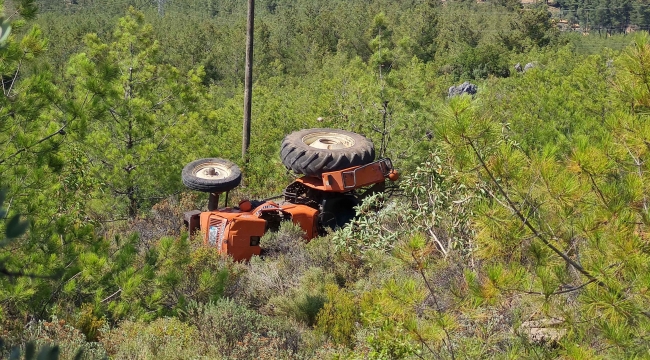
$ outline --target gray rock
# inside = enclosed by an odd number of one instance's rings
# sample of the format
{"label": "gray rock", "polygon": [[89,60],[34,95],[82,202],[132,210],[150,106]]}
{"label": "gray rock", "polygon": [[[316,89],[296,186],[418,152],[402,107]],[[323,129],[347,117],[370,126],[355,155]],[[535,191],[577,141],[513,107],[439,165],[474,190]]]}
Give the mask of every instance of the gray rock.
{"label": "gray rock", "polygon": [[514,65],[514,69],[518,72],[522,72],[523,70],[523,69],[520,63],[516,63],[518,64]]}
{"label": "gray rock", "polygon": [[537,66],[536,65],[536,64],[532,62],[529,63],[528,63],[524,66],[524,70],[523,71],[525,72]]}
{"label": "gray rock", "polygon": [[448,90],[448,98],[450,98],[458,95],[467,94],[473,95],[477,93],[477,89],[478,89],[476,85],[468,82],[465,82],[460,85],[456,86],[451,86]]}

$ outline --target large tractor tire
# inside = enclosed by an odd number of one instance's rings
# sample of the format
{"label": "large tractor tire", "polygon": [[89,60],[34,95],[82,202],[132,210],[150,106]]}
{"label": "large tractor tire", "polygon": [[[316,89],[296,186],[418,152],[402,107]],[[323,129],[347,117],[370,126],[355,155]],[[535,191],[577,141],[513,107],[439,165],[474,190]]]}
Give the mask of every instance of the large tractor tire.
{"label": "large tractor tire", "polygon": [[295,172],[309,176],[318,176],[325,172],[341,170],[346,168],[368,164],[374,160],[375,152],[373,143],[365,137],[355,133],[337,129],[316,128],[298,131],[287,135],[282,142],[281,149],[281,158],[284,165]]}
{"label": "large tractor tire", "polygon": [[229,191],[235,188],[240,184],[242,175],[238,166],[230,161],[218,158],[205,158],[191,162],[184,167],[182,173],[182,180],[185,186],[192,190],[213,193],[217,193]]}

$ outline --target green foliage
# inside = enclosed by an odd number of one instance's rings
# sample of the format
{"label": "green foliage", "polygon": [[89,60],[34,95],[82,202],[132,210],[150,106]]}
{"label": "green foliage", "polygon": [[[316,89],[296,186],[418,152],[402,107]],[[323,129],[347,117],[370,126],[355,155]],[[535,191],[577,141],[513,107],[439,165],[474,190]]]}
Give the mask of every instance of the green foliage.
{"label": "green foliage", "polygon": [[[450,103],[450,110],[444,115],[449,119],[440,128],[449,152],[468,163],[467,169],[475,167],[478,177],[473,186],[481,188],[490,196],[482,203],[476,219],[479,254],[486,261],[507,262],[512,256],[521,257],[527,249],[536,255],[537,263],[524,264],[533,275],[530,281],[546,299],[543,308],[579,318],[591,317],[595,308],[607,317],[607,327],[595,322],[586,326],[619,346],[618,351],[636,353],[637,349],[623,344],[631,344],[632,338],[616,325],[630,321],[646,323],[639,297],[645,291],[630,284],[627,276],[638,271],[638,261],[646,256],[639,241],[637,223],[642,229],[646,217],[644,208],[632,204],[643,202],[640,189],[632,177],[644,177],[634,166],[634,160],[645,156],[629,147],[636,141],[630,133],[621,138],[621,128],[635,128],[634,133],[640,136],[646,131],[633,125],[636,114],[609,113],[602,106],[601,130],[582,134],[586,129],[597,126],[593,117],[574,125],[581,135],[569,134],[567,141],[572,144],[571,152],[561,153],[541,141],[546,137],[536,137],[539,151],[515,143],[506,124],[494,120],[489,112],[481,114],[467,102]],[[567,308],[561,308],[563,293],[578,292],[578,302]],[[613,260],[621,263],[616,273],[610,267]],[[612,303],[613,297],[619,298],[620,304],[608,309]],[[632,122],[624,126],[606,119]],[[482,292],[496,290],[482,285]],[[625,249],[626,257],[621,257],[620,249]],[[581,75],[581,68],[576,68],[574,74]],[[579,252],[580,263],[573,261]],[[598,90],[591,82],[592,91]],[[521,241],[530,237],[532,241]]]}
{"label": "green foliage", "polygon": [[419,59],[424,62],[429,62],[435,59],[438,48],[438,40],[440,9],[440,3],[436,0],[424,1],[416,5],[412,12],[403,13],[403,20],[399,21],[414,29],[408,31],[410,34],[403,37],[398,43],[402,48],[407,47],[406,53],[415,55]]}
{"label": "green foliage", "polygon": [[391,358],[405,358],[416,353],[417,346],[415,340],[409,335],[416,325],[416,314],[413,307],[424,300],[424,293],[415,289],[415,283],[411,281],[403,281],[391,280],[379,289],[366,294],[362,297],[360,305],[361,319],[369,331],[366,340],[370,348],[369,356],[376,359]]}
{"label": "green foliage", "polygon": [[[0,265],[6,276],[0,277],[0,321],[7,344],[37,354],[29,342],[59,348],[62,357],[72,357],[80,347],[87,357],[250,358],[455,358],[522,357],[629,358],[646,356],[648,331],[648,243],[647,169],[649,48],[646,34],[621,53],[599,50],[604,43],[620,46],[626,40],[586,38],[584,47],[565,46],[546,7],[520,8],[519,2],[431,1],[266,1],[258,3],[252,145],[243,185],[232,194],[242,198],[275,196],[294,178],[285,172],[277,156],[278,145],[287,132],[308,127],[335,127],[360,132],[374,140],[380,156],[390,157],[403,175],[394,194],[367,197],[350,226],[305,244],[300,229],[289,222],[263,238],[264,256],[238,265],[180,232],[180,217],[202,198],[178,197],[180,168],[191,159],[214,156],[239,160],[245,5],[241,2],[208,0],[164,2],[160,13],[146,1],[130,1],[137,9],[124,14],[124,1],[77,1],[68,3],[38,2],[47,13],[34,21],[29,1],[16,2],[19,12],[7,11],[12,29],[0,51],[3,94],[0,100],[0,169],[5,187]],[[640,24],[645,17],[639,2],[632,1],[613,14],[614,2],[592,4],[590,29]],[[446,99],[446,88],[462,79],[475,79],[480,88],[477,96]],[[552,324],[560,340],[533,339],[529,330],[533,324]],[[586,2],[564,2],[585,25]],[[509,73],[516,62],[536,65],[524,73]]]}
{"label": "green foliage", "polygon": [[[12,210],[25,214],[40,212],[51,213],[56,211],[41,209],[53,207],[53,199],[46,196],[37,196],[44,191],[51,191],[56,188],[56,175],[60,170],[60,143],[67,122],[63,112],[58,90],[54,84],[51,73],[45,68],[41,68],[38,63],[47,47],[47,42],[38,26],[25,28],[25,20],[30,18],[30,7],[34,1],[21,1],[18,11],[11,18],[13,22],[3,21],[3,45],[0,51],[0,71],[2,75],[3,91],[0,101],[0,124],[2,149],[0,155],[0,169],[3,175],[4,185],[8,187],[7,202],[12,204]],[[13,200],[23,197],[30,198],[29,202]],[[37,68],[39,73],[34,73]]]}
{"label": "green foliage", "polygon": [[502,48],[492,45],[485,45],[477,47],[467,47],[459,54],[451,65],[453,74],[455,79],[483,79],[489,76],[507,77],[510,73],[506,58],[503,56],[504,52]]}
{"label": "green foliage", "polygon": [[[338,250],[353,253],[360,253],[368,249],[377,249],[386,250],[392,247],[398,236],[398,231],[392,231],[386,232],[382,229],[389,228],[387,220],[393,218],[395,212],[390,212],[392,209],[390,205],[380,211],[375,211],[375,209],[384,208],[385,194],[379,193],[366,198],[362,204],[357,207],[357,214],[358,218],[354,220],[347,226],[333,234],[333,240],[336,245]],[[384,228],[379,228],[373,225],[379,223],[383,224]]]}
{"label": "green foliage", "polygon": [[[109,191],[104,193],[103,206],[110,199],[116,199],[111,217],[119,216],[120,204],[131,219],[136,216],[141,205],[156,196],[161,189],[174,189],[179,176],[164,176],[170,173],[178,174],[185,159],[183,148],[173,146],[185,142],[178,130],[181,126],[191,128],[196,118],[194,103],[200,95],[195,86],[200,83],[202,70],[198,70],[198,79],[193,71],[183,77],[177,69],[160,63],[158,43],[153,39],[151,26],[145,23],[143,14],[131,9],[130,15],[122,19],[112,38],[113,43],[105,44],[95,35],[88,35],[85,39],[87,50],[72,58],[68,72],[75,85],[74,93],[77,106],[87,113],[87,132],[79,133],[90,166],[88,175],[98,179]],[[92,195],[96,199],[103,195],[98,191]]]}
{"label": "green foliage", "polygon": [[500,34],[501,43],[509,50],[515,50],[518,52],[524,52],[534,47],[541,48],[559,43],[559,39],[560,33],[551,18],[551,14],[546,7],[541,6],[536,8],[520,12],[520,16],[512,20],[510,26],[510,31]]}
{"label": "green foliage", "polygon": [[200,338],[199,353],[225,358],[287,358],[297,351],[300,341],[300,333],[292,326],[280,320],[267,317],[237,304],[231,300],[223,299],[215,303],[205,304],[198,304],[194,303],[189,307],[187,315],[189,323],[198,330],[197,342]]}
{"label": "green foliage", "polygon": [[[4,226],[4,234],[3,239],[0,243],[0,246],[7,246],[14,239],[24,234],[26,231],[29,224],[27,221],[20,221],[20,214],[16,214],[9,218],[6,222]],[[7,192],[6,188],[0,188],[0,218],[7,219],[7,210],[3,207]]]}
{"label": "green foliage", "polygon": [[90,304],[85,304],[81,306],[81,310],[75,323],[75,328],[79,329],[86,337],[88,341],[97,341],[100,329],[105,325],[105,319],[97,317],[94,313],[94,307]]}
{"label": "green foliage", "polygon": [[603,31],[608,34],[617,32],[622,33],[626,32],[628,26],[637,26],[645,29],[648,25],[648,10],[647,3],[637,0],[599,0],[595,1],[575,0],[557,0],[558,5],[568,10],[566,15],[570,21],[579,22],[583,29],[589,31],[598,30],[599,32]]}
{"label": "green foliage", "polygon": [[11,26],[10,22],[6,19],[2,18],[0,18],[0,46],[4,47],[8,39],[9,35],[11,31]]}
{"label": "green foliage", "polygon": [[166,315],[179,315],[184,313],[190,301],[208,302],[222,297],[228,284],[237,277],[231,260],[222,258],[215,250],[202,247],[191,249],[187,237],[183,236],[179,239],[162,238],[154,248],[142,254],[138,254],[126,246],[122,248],[121,253],[124,257],[115,266],[115,273],[104,289],[94,295],[95,305],[107,312],[112,319],[131,318],[139,318],[147,320]]}
{"label": "green foliage", "polygon": [[301,251],[304,247],[305,242],[304,238],[304,231],[300,226],[295,224],[292,222],[283,222],[277,232],[268,232],[260,239],[260,245],[264,251],[264,255],[272,257]]}
{"label": "green foliage", "polygon": [[381,13],[374,17],[372,26],[369,30],[370,34],[374,35],[369,44],[370,49],[374,52],[369,60],[369,64],[375,68],[379,67],[379,71],[390,71],[394,60],[390,45],[391,43],[392,32],[389,28],[385,13]]}
{"label": "green foliage", "polygon": [[16,10],[19,15],[27,20],[33,20],[36,16],[38,11],[38,7],[35,0],[19,0],[16,6]]}
{"label": "green foliage", "polygon": [[199,337],[199,333],[196,328],[175,318],[160,318],[148,324],[128,321],[121,324],[119,328],[114,329],[102,336],[101,342],[106,350],[108,355],[117,358],[148,359],[154,357],[164,359],[174,359],[191,354],[197,355],[196,342]]}
{"label": "green foliage", "polygon": [[316,268],[310,268],[301,276],[299,285],[292,289],[282,296],[276,296],[269,299],[269,304],[275,308],[274,312],[278,314],[282,314],[311,326],[315,325],[318,313],[323,307],[326,301],[326,286],[334,282],[333,275],[326,275],[322,269]]}
{"label": "green foliage", "polygon": [[[311,270],[315,258],[307,250],[302,231],[298,226],[291,223],[286,223],[281,225],[279,232],[267,234],[262,238],[261,243],[265,254],[264,258],[256,257],[252,258],[246,272],[242,274],[240,298],[255,307],[263,308],[270,312],[278,310],[285,315],[293,315],[300,320],[312,321],[316,314],[322,291],[322,287],[327,278],[321,275],[317,269]],[[312,277],[307,277],[310,273],[322,278],[317,280]],[[316,282],[319,286],[313,286],[312,282]],[[316,305],[316,309],[312,309],[312,305]]]}
{"label": "green foliage", "polygon": [[[34,343],[28,343],[25,345],[24,358],[26,360],[40,359],[51,360],[57,360],[59,357],[59,348],[46,346],[39,349],[38,353],[36,353],[36,349]],[[16,348],[10,353],[9,359],[13,360],[17,360],[21,359],[21,354],[20,349]]]}
{"label": "green foliage", "polygon": [[358,305],[353,296],[344,289],[342,289],[335,285],[331,284],[326,287],[327,301],[318,315],[317,322],[317,329],[325,333],[336,343],[351,346],[353,343],[355,332],[355,325],[359,320],[359,314]]}
{"label": "green foliage", "polygon": [[632,107],[632,110],[637,113],[646,114],[650,111],[650,90],[648,90],[648,84],[650,84],[650,74],[646,65],[645,65],[648,60],[650,43],[648,33],[641,33],[635,37],[635,40],[631,47],[624,52],[620,59],[621,71],[617,73],[619,80],[616,85],[620,86],[619,93],[623,98],[624,103]]}
{"label": "green foliage", "polygon": [[333,234],[333,240],[339,251],[361,254],[370,249],[389,251],[395,246],[399,239],[418,233],[426,233],[434,240],[440,252],[446,256],[451,252],[466,254],[473,250],[471,242],[473,231],[470,225],[471,209],[474,194],[460,183],[460,174],[447,168],[443,162],[440,153],[431,153],[426,160],[401,179],[399,186],[404,195],[401,201],[389,201],[384,194],[378,194],[367,197],[357,209],[357,217],[348,226]]}
{"label": "green foliage", "polygon": [[30,354],[35,354],[34,349],[39,348],[39,352],[36,356],[37,359],[104,359],[107,355],[103,348],[97,342],[87,342],[85,337],[79,330],[63,321],[53,317],[52,321],[39,321],[33,324],[25,330],[21,336],[21,341],[26,342],[22,349],[25,355],[24,359],[31,359]]}

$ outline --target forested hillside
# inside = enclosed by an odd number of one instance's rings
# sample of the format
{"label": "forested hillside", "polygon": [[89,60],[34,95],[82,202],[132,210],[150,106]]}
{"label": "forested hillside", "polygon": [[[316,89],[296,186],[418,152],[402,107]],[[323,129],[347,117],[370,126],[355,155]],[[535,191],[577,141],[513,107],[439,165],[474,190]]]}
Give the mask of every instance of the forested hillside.
{"label": "forested hillside", "polygon": [[[2,28],[12,27],[6,40],[0,33],[0,188],[0,218],[0,358],[19,358],[41,352],[62,358],[205,359],[367,359],[554,358],[585,359],[647,358],[650,353],[650,175],[646,166],[650,152],[650,36],[644,30],[650,23],[650,8],[641,0],[523,4],[518,1],[408,0],[258,0],[256,10],[252,130],[249,162],[241,161],[246,3],[227,0],[72,0],[66,1],[4,0]],[[393,191],[366,199],[351,225],[305,244],[300,229],[288,224],[261,239],[267,256],[239,264],[221,256],[181,228],[183,211],[206,208],[208,197],[182,188],[181,169],[197,158],[222,157],[238,163],[244,174],[242,186],[230,193],[231,204],[243,198],[259,199],[277,195],[295,178],[280,162],[279,149],[283,137],[295,130],[315,127],[339,128],[364,134],[375,142],[378,156],[390,157],[402,176]],[[560,30],[570,11],[576,24],[606,31],[584,34]],[[448,97],[448,89],[467,80],[477,85],[477,94]]]}
{"label": "forested hillside", "polygon": [[558,0],[553,3],[560,8],[566,19],[579,23],[587,30],[592,30],[605,31],[608,33],[619,33],[627,31],[641,29],[648,30],[650,26],[650,5],[646,1],[638,0],[598,0],[594,1],[586,0]]}

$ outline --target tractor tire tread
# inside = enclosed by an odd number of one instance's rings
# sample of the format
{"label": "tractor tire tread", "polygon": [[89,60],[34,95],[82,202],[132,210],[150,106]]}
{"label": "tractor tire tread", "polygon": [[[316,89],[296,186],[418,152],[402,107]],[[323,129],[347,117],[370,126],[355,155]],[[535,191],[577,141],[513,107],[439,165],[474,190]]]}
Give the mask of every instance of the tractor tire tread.
{"label": "tractor tire tread", "polygon": [[[319,176],[325,172],[340,170],[351,167],[364,165],[370,163],[374,160],[375,154],[374,146],[370,140],[361,135],[343,130],[326,128],[322,129],[308,129],[295,132],[286,136],[282,142],[280,154],[283,164],[288,168],[299,174],[310,176]],[[348,136],[354,140],[354,144],[350,147],[339,149],[323,149],[311,147],[303,142],[303,138],[313,132],[328,132]]]}

